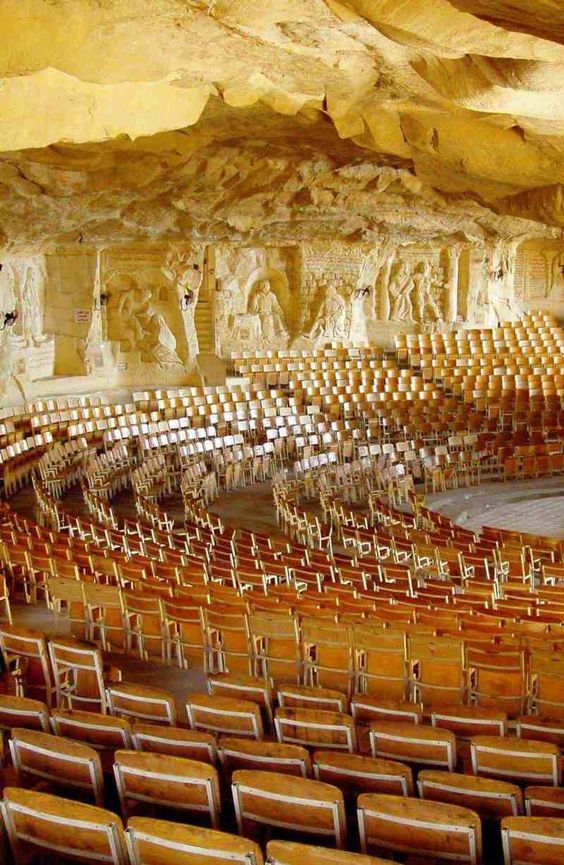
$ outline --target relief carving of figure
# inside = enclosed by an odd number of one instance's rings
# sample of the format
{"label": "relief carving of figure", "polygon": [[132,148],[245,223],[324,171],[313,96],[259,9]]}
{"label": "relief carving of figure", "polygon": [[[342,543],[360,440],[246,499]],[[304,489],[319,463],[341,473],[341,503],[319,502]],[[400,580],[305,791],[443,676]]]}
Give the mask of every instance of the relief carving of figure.
{"label": "relief carving of figure", "polygon": [[109,280],[108,287],[110,301],[108,305],[108,338],[119,341],[125,351],[139,350],[141,361],[148,363],[156,363],[163,368],[182,363],[176,352],[176,340],[162,315],[152,304],[152,288],[140,286],[136,278],[129,275],[119,275]]}
{"label": "relief carving of figure", "polygon": [[35,266],[30,266],[26,268],[23,280],[21,297],[22,317],[22,333],[28,346],[37,345],[44,341],[42,307],[42,276],[40,270]]}
{"label": "relief carving of figure", "polygon": [[317,319],[310,333],[311,340],[317,339],[323,336],[330,340],[336,340],[344,338],[346,329],[346,320],[347,314],[346,303],[334,284],[330,284],[327,289],[320,308]]}
{"label": "relief carving of figure", "polygon": [[389,286],[389,293],[391,302],[390,319],[413,322],[413,307],[411,299],[411,294],[414,284],[413,279],[410,273],[408,263],[404,261],[400,265],[395,274],[390,281]]}
{"label": "relief carving of figure", "polygon": [[440,306],[435,296],[435,291],[439,291],[441,287],[440,269],[433,267],[430,261],[420,262],[413,277],[415,302],[417,307],[418,317],[418,321],[422,323],[430,318],[429,312],[432,314],[432,320],[439,322],[443,320],[443,313]]}
{"label": "relief carving of figure", "polygon": [[283,310],[274,291],[271,286],[270,281],[266,279],[260,282],[255,292],[251,298],[249,306],[249,312],[259,317],[261,324],[262,336],[267,340],[272,339],[276,340],[282,337],[287,337],[288,333],[285,323]]}

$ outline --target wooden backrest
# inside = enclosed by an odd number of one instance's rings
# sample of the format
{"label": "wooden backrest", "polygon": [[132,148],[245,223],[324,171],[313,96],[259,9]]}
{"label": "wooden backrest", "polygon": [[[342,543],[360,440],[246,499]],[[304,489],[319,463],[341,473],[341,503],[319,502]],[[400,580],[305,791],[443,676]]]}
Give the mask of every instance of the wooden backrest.
{"label": "wooden backrest", "polygon": [[80,789],[86,791],[93,796],[97,804],[103,804],[103,780],[101,763],[98,754],[90,747],[51,734],[20,728],[13,728],[9,745],[13,764],[19,779],[25,781],[30,777],[44,779],[55,785]]}
{"label": "wooden backrest", "polygon": [[554,865],[562,861],[564,849],[564,823],[562,819],[546,817],[507,817],[502,820],[501,828],[504,858],[505,865]]}
{"label": "wooden backrest", "polygon": [[[0,804],[11,848],[17,865],[21,865],[28,860],[27,854],[30,850],[56,854],[91,862],[95,860],[112,865],[127,865],[128,861],[125,838],[120,818],[114,814],[101,808],[68,800],[60,797],[40,792],[9,787],[4,789],[4,799]],[[65,826],[65,832],[61,833],[61,826]]]}
{"label": "wooden backrest", "polygon": [[551,784],[558,787],[561,778],[560,753],[558,748],[552,744],[531,740],[526,740],[509,737],[499,737],[479,736],[471,739],[471,748],[472,770],[475,774],[523,782]]}
{"label": "wooden backrest", "polygon": [[373,722],[368,729],[372,755],[405,762],[445,768],[449,771],[454,771],[456,764],[456,738],[453,732],[425,725],[419,725],[397,722]]}
{"label": "wooden backrest", "polygon": [[333,712],[314,709],[286,708],[278,708],[275,714],[275,728],[279,742],[299,744],[311,747],[323,747],[354,752],[356,748],[356,731],[352,716],[342,713]]}
{"label": "wooden backrest", "polygon": [[419,771],[417,784],[420,798],[457,805],[475,810],[481,817],[489,819],[500,819],[505,816],[517,816],[523,813],[523,795],[521,789],[516,785],[502,781],[470,775],[430,770]]}
{"label": "wooden backrest", "polygon": [[254,703],[247,700],[241,700],[229,697],[224,697],[195,694],[187,697],[186,706],[189,726],[193,729],[205,730],[216,733],[223,733],[227,735],[246,736],[256,739],[263,739],[263,726],[259,707]]}
{"label": "wooden backrest", "polygon": [[217,674],[207,676],[207,687],[209,695],[225,696],[244,699],[256,703],[266,711],[270,720],[272,719],[272,707],[273,701],[272,688],[267,680],[244,675]]}
{"label": "wooden backrest", "polygon": [[525,790],[525,812],[527,816],[550,817],[564,818],[564,789],[555,787],[529,786]]}
{"label": "wooden backrest", "polygon": [[344,713],[348,708],[348,697],[342,692],[331,689],[293,685],[288,683],[278,686],[277,697],[279,706],[285,708],[303,708],[318,709]]}
{"label": "wooden backrest", "polygon": [[115,753],[114,772],[123,814],[128,813],[130,801],[147,802],[174,809],[203,811],[208,813],[214,827],[218,825],[221,803],[217,770],[209,764],[193,760],[161,754],[122,750]]}
{"label": "wooden backrest", "polygon": [[267,846],[268,865],[309,865],[393,865],[392,861],[362,854],[303,844],[292,841],[270,841]]}
{"label": "wooden backrest", "polygon": [[80,741],[86,743],[96,750],[106,750],[113,751],[126,748],[131,748],[131,728],[127,720],[98,713],[63,709],[54,709],[51,713],[51,723],[53,731],[56,735]]}
{"label": "wooden backrest", "polygon": [[479,735],[490,735],[505,736],[507,729],[507,713],[496,709],[470,706],[442,706],[431,713],[431,722],[432,726],[450,730],[456,734],[457,738],[465,739]]}
{"label": "wooden backrest", "polygon": [[52,671],[49,659],[46,640],[42,632],[15,625],[3,625],[0,629],[0,647],[6,668],[15,671],[16,678],[20,680],[26,696],[35,696],[36,692],[45,695],[45,702],[51,706]]}
{"label": "wooden backrest", "polygon": [[239,865],[263,865],[264,860],[260,847],[252,841],[224,832],[166,821],[140,817],[132,817],[128,822],[126,834],[127,845],[130,853],[131,865],[153,865],[157,862],[161,865],[213,865],[226,861]]}
{"label": "wooden backrest", "polygon": [[239,770],[233,773],[232,782],[233,799],[240,834],[244,834],[245,821],[330,837],[334,837],[336,845],[340,850],[344,845],[346,832],[346,820],[342,793],[335,787],[318,781],[292,777],[284,774],[271,772]]}
{"label": "wooden backrest", "polygon": [[304,748],[298,745],[275,742],[260,741],[231,737],[221,737],[218,744],[218,753],[223,769],[229,774],[240,769],[270,771],[302,777],[310,776],[311,763],[308,751]]}
{"label": "wooden backrest", "polygon": [[217,761],[217,750],[215,738],[212,734],[178,727],[169,727],[160,725],[136,723],[132,728],[132,738],[134,750],[164,754],[191,759],[215,765]]}
{"label": "wooden backrest", "polygon": [[371,694],[355,694],[351,700],[351,713],[356,723],[367,724],[373,721],[398,721],[419,724],[423,722],[423,708],[421,704],[395,700],[385,700]]}
{"label": "wooden backrest", "polygon": [[372,847],[385,851],[434,857],[440,860],[441,856],[471,865],[478,865],[481,861],[481,822],[478,814],[468,809],[441,803],[429,802],[411,798],[369,793],[360,795],[358,801],[358,813],[361,850],[365,852]]}
{"label": "wooden backrest", "polygon": [[58,705],[67,704],[69,708],[76,709],[86,708],[90,709],[96,704],[104,714],[106,710],[106,702],[101,652],[96,646],[71,639],[57,637],[49,640],[49,654],[53,669]]}
{"label": "wooden backrest", "polygon": [[135,720],[172,725],[176,724],[176,709],[174,697],[169,691],[128,683],[117,683],[110,686],[107,690],[109,713],[124,718],[130,718]]}
{"label": "wooden backrest", "polygon": [[316,779],[339,787],[344,793],[355,795],[359,792],[380,792],[406,796],[414,794],[413,779],[410,767],[399,762],[336,751],[320,750],[313,753],[313,771]]}
{"label": "wooden backrest", "polygon": [[0,730],[10,731],[13,727],[41,730],[49,733],[49,709],[44,702],[28,698],[0,694]]}

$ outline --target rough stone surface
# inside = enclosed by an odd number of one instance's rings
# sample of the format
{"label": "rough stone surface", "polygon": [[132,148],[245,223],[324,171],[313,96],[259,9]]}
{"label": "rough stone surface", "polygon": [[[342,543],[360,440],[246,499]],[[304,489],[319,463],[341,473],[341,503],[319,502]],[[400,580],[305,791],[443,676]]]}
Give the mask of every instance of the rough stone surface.
{"label": "rough stone surface", "polygon": [[563,312],[564,59],[562,3],[551,0],[229,0],[6,0],[0,6],[0,311],[18,311],[16,324],[0,332],[0,393],[29,395],[32,382],[44,381],[46,393],[54,376],[78,376],[83,387],[200,382],[198,355],[227,357],[232,350],[310,348],[328,344],[388,343],[396,331],[497,324],[533,307]]}
{"label": "rough stone surface", "polygon": [[472,241],[550,233],[546,226],[562,227],[564,49],[561,44],[564,10],[558,0],[341,0],[190,0],[4,0],[0,7],[0,213],[4,244],[13,250],[84,238],[94,244],[142,239],[183,239],[192,234],[210,239],[294,240],[341,235],[356,240],[389,234],[399,239],[461,239]]}

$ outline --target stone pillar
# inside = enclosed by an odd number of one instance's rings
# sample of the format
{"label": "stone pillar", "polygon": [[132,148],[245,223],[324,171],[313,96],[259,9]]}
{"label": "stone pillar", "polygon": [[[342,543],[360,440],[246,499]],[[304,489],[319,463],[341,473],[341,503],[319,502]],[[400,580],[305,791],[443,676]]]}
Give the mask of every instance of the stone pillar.
{"label": "stone pillar", "polygon": [[395,251],[386,256],[383,266],[380,272],[379,301],[379,319],[383,321],[388,321],[390,316],[390,305],[389,292],[388,288],[390,279],[391,271],[395,257]]}
{"label": "stone pillar", "polygon": [[445,316],[446,322],[451,324],[456,321],[458,314],[458,293],[459,271],[459,261],[461,248],[457,246],[452,246],[447,249],[448,260],[447,289],[445,303]]}

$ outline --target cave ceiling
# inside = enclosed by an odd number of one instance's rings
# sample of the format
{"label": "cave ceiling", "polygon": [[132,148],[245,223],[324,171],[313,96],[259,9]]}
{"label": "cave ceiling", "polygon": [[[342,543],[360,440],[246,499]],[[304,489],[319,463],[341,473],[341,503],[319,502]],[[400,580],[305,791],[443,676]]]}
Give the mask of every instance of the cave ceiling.
{"label": "cave ceiling", "polygon": [[290,242],[338,237],[365,241],[387,235],[400,241],[479,242],[495,238],[560,237],[564,226],[564,4],[557,0],[207,0],[2,0],[0,7],[0,246],[11,251],[38,249],[73,242],[100,245],[141,240],[186,239]]}

